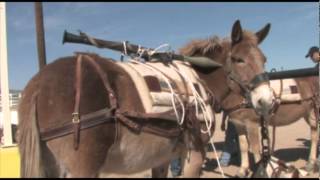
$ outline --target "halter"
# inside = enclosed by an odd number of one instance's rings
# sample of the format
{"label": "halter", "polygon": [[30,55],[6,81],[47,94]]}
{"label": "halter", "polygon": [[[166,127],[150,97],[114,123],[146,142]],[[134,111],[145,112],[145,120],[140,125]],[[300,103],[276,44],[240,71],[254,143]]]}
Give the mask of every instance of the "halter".
{"label": "halter", "polygon": [[265,83],[269,82],[269,78],[266,72],[264,73],[259,74],[253,77],[249,83],[246,83],[241,80],[240,79],[231,69],[230,66],[230,59],[227,59],[227,64],[225,68],[224,69],[227,74],[227,76],[226,74],[228,80],[227,83],[228,87],[228,91],[226,95],[222,98],[222,102],[230,93],[230,92],[234,91],[234,89],[231,82],[233,82],[239,86],[242,91],[241,90],[240,95],[246,100],[241,104],[243,104],[249,107],[253,107],[250,94],[252,90],[253,90],[259,86],[263,83]]}
{"label": "halter", "polygon": [[[249,93],[263,83],[268,82],[269,80],[267,73],[262,73],[255,76],[249,83],[245,83],[238,78],[234,73],[231,72],[227,74],[227,78],[232,81],[236,82],[240,87],[246,94]],[[230,89],[230,86],[229,87]]]}

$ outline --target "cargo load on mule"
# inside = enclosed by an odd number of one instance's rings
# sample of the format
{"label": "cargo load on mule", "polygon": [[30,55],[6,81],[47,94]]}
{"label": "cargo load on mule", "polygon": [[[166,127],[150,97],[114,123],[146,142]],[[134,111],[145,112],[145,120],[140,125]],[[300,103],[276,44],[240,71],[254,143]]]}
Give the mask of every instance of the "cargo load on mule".
{"label": "cargo load on mule", "polygon": [[[215,117],[210,107],[214,101],[213,96],[191,67],[190,62],[194,65],[206,69],[212,69],[221,67],[221,65],[205,57],[190,57],[177,54],[173,52],[157,52],[152,49],[143,47],[125,42],[117,42],[95,39],[90,37],[84,33],[80,32],[80,36],[69,33],[65,31],[63,39],[63,43],[78,43],[92,45],[101,48],[106,48],[122,52],[131,57],[133,57],[127,62],[113,62],[121,67],[129,74],[137,89],[139,94],[138,98],[140,99],[145,109],[145,113],[132,111],[118,112],[116,107],[117,101],[107,76],[93,59],[92,54],[88,53],[77,52],[76,79],[75,87],[76,93],[74,111],[72,121],[66,125],[42,131],[41,136],[42,140],[48,140],[74,133],[75,140],[74,148],[78,149],[80,129],[85,129],[98,124],[114,120],[112,114],[116,114],[118,120],[122,122],[129,128],[138,133],[142,131],[166,137],[174,137],[180,135],[182,130],[182,126],[161,127],[155,120],[160,119],[171,121],[178,121],[179,125],[184,125],[183,122],[191,108],[191,103],[197,98],[203,101],[199,108],[202,113],[197,113],[196,119],[204,121]],[[111,101],[111,108],[107,108],[91,113],[79,116],[79,106],[81,90],[82,78],[82,61],[87,61],[98,73],[103,83]],[[144,119],[149,122],[154,121],[154,123],[142,123],[131,119]]]}

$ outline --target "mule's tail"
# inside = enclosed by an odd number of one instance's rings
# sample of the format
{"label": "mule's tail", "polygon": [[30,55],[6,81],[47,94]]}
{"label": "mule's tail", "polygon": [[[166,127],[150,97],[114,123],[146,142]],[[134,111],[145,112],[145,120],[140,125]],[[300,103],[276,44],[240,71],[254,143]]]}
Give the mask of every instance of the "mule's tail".
{"label": "mule's tail", "polygon": [[21,177],[45,177],[45,171],[44,167],[42,163],[41,152],[41,146],[39,129],[37,119],[37,115],[36,102],[37,92],[31,97],[30,108],[28,114],[22,115],[18,115],[21,117],[25,117],[21,123],[19,128],[18,139],[19,146],[21,167],[20,174]]}

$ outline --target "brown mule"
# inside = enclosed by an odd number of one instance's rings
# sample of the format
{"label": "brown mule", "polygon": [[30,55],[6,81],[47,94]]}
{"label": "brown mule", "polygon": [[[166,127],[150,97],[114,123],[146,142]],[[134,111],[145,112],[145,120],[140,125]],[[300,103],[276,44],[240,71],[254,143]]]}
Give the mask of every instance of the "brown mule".
{"label": "brown mule", "polygon": [[[302,99],[298,101],[292,102],[281,103],[275,111],[274,114],[270,120],[270,126],[276,127],[289,125],[297,121],[302,118],[309,124],[311,132],[311,144],[308,162],[306,170],[312,171],[316,164],[316,154],[318,138],[317,117],[319,117],[319,94],[318,76],[313,77],[299,78],[295,78],[297,84],[298,92],[300,92]],[[230,112],[229,113],[229,119],[235,124],[239,137],[241,156],[241,166],[238,172],[238,176],[245,176],[249,171],[249,163],[248,152],[250,147],[254,155],[256,162],[260,160],[260,146],[261,142],[259,136],[260,131],[258,130],[260,120],[259,118],[253,109],[245,108],[237,108]],[[234,94],[228,98],[222,106],[226,109],[231,109],[235,101],[241,102],[243,98],[236,94]]]}
{"label": "brown mule", "polygon": [[[205,55],[211,58],[214,54],[215,59],[221,64],[223,64],[224,68],[218,69],[212,77],[199,74],[204,81],[209,82],[211,81],[215,83],[209,83],[210,88],[215,95],[217,102],[216,106],[212,107],[218,112],[224,104],[228,98],[235,94],[243,98],[241,95],[241,87],[234,81],[228,77],[228,68],[230,65],[239,67],[239,73],[248,73],[248,67],[252,66],[251,62],[256,61],[255,68],[256,69],[260,68],[260,72],[264,71],[264,65],[266,61],[265,57],[258,46],[268,34],[270,28],[270,24],[267,25],[258,32],[254,33],[242,29],[240,23],[234,23],[231,39],[226,38],[220,40],[216,37],[206,40],[194,40],[179,50],[182,55],[193,56]],[[197,177],[199,176],[204,159],[198,152],[192,151],[190,154],[190,161],[183,162],[184,169],[183,175],[188,176],[191,174]],[[257,92],[257,97],[250,95],[254,99],[258,99],[259,95],[271,100],[264,100],[273,103],[272,97],[267,94],[271,91],[268,87],[258,93]],[[239,101],[230,99],[227,105],[236,106],[240,105],[243,101]],[[221,48],[222,46],[222,51],[212,51],[215,48],[213,42],[218,41]],[[207,144],[210,138],[207,134],[203,134],[202,137],[203,144]],[[154,177],[166,177],[168,172],[163,170],[164,174],[159,173]],[[168,169],[168,164],[164,165],[158,168],[164,169]],[[267,82],[261,86],[269,87]],[[248,77],[246,81],[249,81],[252,77]],[[203,123],[201,127],[205,129],[205,125]],[[214,127],[212,127],[211,132],[214,133]],[[160,170],[155,170],[152,172],[160,172]],[[237,46],[239,45],[243,45],[245,47]],[[238,42],[239,38],[242,41]],[[222,58],[216,58],[220,56]]]}
{"label": "brown mule", "polygon": [[[198,145],[192,140],[181,140],[180,136],[172,138],[157,135],[143,131],[135,132],[125,122],[116,120],[81,130],[77,133],[68,134],[48,140],[43,140],[41,135],[45,130],[70,124],[77,99],[74,85],[77,80],[75,75],[76,67],[76,56],[61,58],[46,66],[29,81],[23,92],[18,111],[20,123],[18,129],[18,140],[21,159],[21,177],[97,177],[104,173],[130,174],[159,166],[182,154],[186,155],[187,147],[192,147],[191,160],[195,157],[202,157],[199,149],[204,148]],[[248,90],[254,101],[256,109],[267,109],[272,103],[272,94],[259,98],[259,92],[270,90],[264,83],[256,84],[253,88],[249,88],[250,82],[258,75],[264,72],[264,57],[257,45],[265,38],[268,31],[268,26],[256,34],[242,31],[239,20],[233,25],[232,36],[232,41],[224,41],[220,43],[211,40],[197,41],[187,46],[182,52],[200,56],[206,56],[224,65],[225,69],[210,71],[195,67],[194,69],[215,95],[219,102],[230,91],[230,87],[239,87],[235,91],[243,94],[239,85],[244,89]],[[143,113],[144,110],[138,96],[137,90],[127,73],[110,59],[101,57],[97,55],[88,54],[98,66],[107,78],[105,78],[114,92],[114,96],[118,103],[117,110]],[[82,61],[82,82],[79,106],[80,115],[97,111],[111,106],[110,91],[106,90],[105,81],[101,80],[101,76],[89,61]],[[185,176],[189,177],[200,176],[196,169],[191,168],[185,171]],[[79,140],[77,150],[74,149],[75,139]],[[183,135],[189,135],[191,131],[183,131]],[[77,132],[80,127],[74,126],[76,130],[70,132]],[[191,162],[202,162],[201,158],[199,161],[190,161]]]}

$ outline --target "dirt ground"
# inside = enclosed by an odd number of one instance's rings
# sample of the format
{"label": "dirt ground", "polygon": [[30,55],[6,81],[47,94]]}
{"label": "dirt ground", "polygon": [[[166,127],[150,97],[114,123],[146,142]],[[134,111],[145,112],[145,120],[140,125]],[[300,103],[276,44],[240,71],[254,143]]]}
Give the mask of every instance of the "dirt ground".
{"label": "dirt ground", "polygon": [[[281,127],[277,127],[276,132],[276,142],[274,156],[288,163],[295,165],[295,167],[300,168],[304,167],[305,164],[308,157],[310,141],[310,129],[306,122],[302,119],[288,126]],[[207,153],[208,163],[203,169],[201,177],[206,178],[222,178],[219,169],[216,165],[216,158],[213,152]],[[218,116],[216,130],[214,138],[213,138],[218,155],[220,155],[223,145],[224,136],[224,132],[220,130],[220,116]],[[229,178],[235,176],[239,166],[239,161],[233,160],[231,165],[227,167],[222,167],[225,177]],[[109,175],[104,177],[121,178],[126,177],[139,178],[137,177],[146,178],[151,178],[151,169],[146,171],[128,176],[120,175]],[[319,172],[315,173],[312,173],[303,178],[319,178]],[[168,177],[172,177],[170,171]],[[270,128],[270,133],[272,132]]]}

